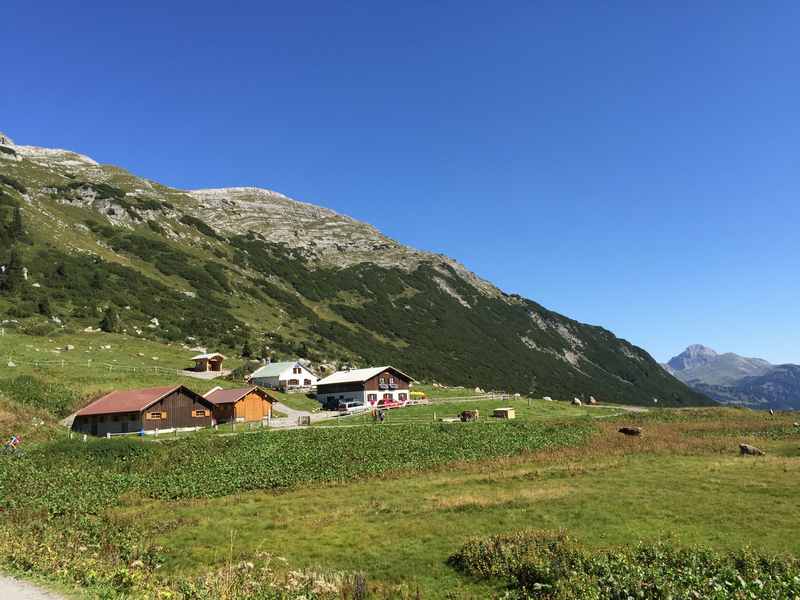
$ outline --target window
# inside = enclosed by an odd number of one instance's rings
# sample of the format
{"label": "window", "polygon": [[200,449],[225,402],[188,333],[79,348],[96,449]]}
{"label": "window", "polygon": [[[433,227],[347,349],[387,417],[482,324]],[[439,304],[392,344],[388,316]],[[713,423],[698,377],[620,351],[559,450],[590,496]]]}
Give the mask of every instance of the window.
{"label": "window", "polygon": [[200,418],[210,416],[210,411],[204,409],[200,409],[198,410],[194,410],[192,411],[193,417]]}
{"label": "window", "polygon": [[304,379],[304,386],[310,386],[311,384],[311,380],[309,379]]}
{"label": "window", "polygon": [[302,369],[298,367],[294,367],[292,372],[294,373],[292,374],[300,374],[302,373]]}
{"label": "window", "polygon": [[166,419],[167,413],[162,411],[160,412],[156,411],[154,412],[150,412],[145,414],[145,419],[150,420],[162,420]]}
{"label": "window", "polygon": [[384,377],[380,377],[379,379],[379,383],[381,384],[385,384],[385,379]]}
{"label": "window", "polygon": [[367,396],[367,398],[369,402],[373,402],[377,401],[377,394],[375,393],[369,393]]}
{"label": "window", "polygon": [[407,399],[407,394],[405,393],[399,393],[398,399],[400,400],[398,401],[406,401]]}
{"label": "window", "polygon": [[389,381],[390,384],[394,384],[395,382],[395,378],[390,376]]}
{"label": "window", "polygon": [[295,386],[299,384],[299,380],[297,379],[291,379],[288,381],[288,385],[293,385]]}

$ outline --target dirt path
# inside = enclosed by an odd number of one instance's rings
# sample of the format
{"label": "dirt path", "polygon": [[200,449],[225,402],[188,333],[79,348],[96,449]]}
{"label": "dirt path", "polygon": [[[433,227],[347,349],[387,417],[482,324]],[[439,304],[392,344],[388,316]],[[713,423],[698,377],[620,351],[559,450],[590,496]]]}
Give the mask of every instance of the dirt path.
{"label": "dirt path", "polygon": [[64,600],[63,597],[54,594],[54,593],[40,589],[29,583],[0,575],[0,598],[4,599],[25,600]]}
{"label": "dirt path", "polygon": [[339,413],[332,411],[321,411],[314,413],[307,411],[293,409],[282,403],[276,402],[273,407],[276,411],[287,415],[285,418],[271,419],[271,427],[278,428],[298,428],[298,418],[302,416],[309,416],[312,423],[338,416]]}

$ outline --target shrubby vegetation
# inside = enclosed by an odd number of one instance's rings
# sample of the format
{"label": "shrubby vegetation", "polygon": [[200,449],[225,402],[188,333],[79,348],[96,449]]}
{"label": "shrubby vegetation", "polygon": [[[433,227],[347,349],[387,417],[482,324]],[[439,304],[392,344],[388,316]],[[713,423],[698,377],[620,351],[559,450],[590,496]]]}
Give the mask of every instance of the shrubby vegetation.
{"label": "shrubby vegetation", "polygon": [[[107,263],[95,257],[64,254],[52,248],[42,247],[28,256],[27,265],[40,282],[41,289],[31,288],[19,280],[14,290],[7,290],[4,285],[0,286],[0,293],[19,293],[24,288],[24,301],[18,302],[12,311],[16,317],[22,318],[45,312],[68,315],[74,318],[88,320],[95,326],[103,325],[106,330],[118,331],[131,328],[135,324],[144,327],[153,316],[159,318],[160,326],[151,333],[171,341],[201,334],[209,343],[228,338],[239,330],[241,325],[227,310],[223,300],[214,295],[198,294],[197,298],[188,297],[133,269],[116,263]],[[214,270],[200,269],[216,289],[224,290],[224,274]]]}
{"label": "shrubby vegetation", "polygon": [[9,176],[0,173],[0,184],[4,184],[9,186],[22,194],[26,194],[27,190],[26,186],[17,180]]}
{"label": "shrubby vegetation", "polygon": [[449,563],[462,573],[479,579],[500,581],[508,584],[514,598],[540,598],[550,600],[620,600],[634,598],[670,599],[675,598],[700,598],[713,600],[794,598],[800,595],[800,562],[796,558],[766,556],[747,550],[726,554],[703,548],[679,548],[668,541],[607,550],[591,550],[563,533],[523,531],[470,541],[449,559]]}
{"label": "shrubby vegetation", "polygon": [[179,220],[182,223],[193,227],[206,236],[218,240],[225,240],[215,230],[200,219],[190,215],[182,215]]}
{"label": "shrubby vegetation", "polygon": [[[481,294],[451,270],[442,272],[424,264],[412,272],[363,264],[340,269],[329,268],[311,269],[302,257],[280,244],[265,242],[258,234],[252,233],[231,238],[237,264],[257,270],[261,275],[287,283],[307,300],[326,304],[356,328],[315,316],[298,298],[267,281],[257,284],[267,295],[287,305],[292,318],[305,319],[313,333],[359,355],[364,363],[396,365],[420,379],[445,381],[528,393],[535,386],[554,396],[592,395],[602,400],[627,403],[649,402],[656,395],[663,406],[708,403],[707,399],[676,382],[643,352],[632,348],[627,355],[618,349],[621,342],[604,329],[575,322],[522,298],[490,298]],[[571,349],[561,330],[537,326],[531,319],[532,312],[574,331],[583,340],[581,374],[566,359],[563,353]],[[442,279],[468,307],[436,282]],[[531,363],[535,363],[536,382],[531,380]],[[361,301],[344,302],[343,294]],[[484,360],[474,360],[478,347]],[[531,350],[531,343],[548,351]],[[639,360],[633,359],[628,354],[638,354]]]}
{"label": "shrubby vegetation", "polygon": [[[171,244],[157,237],[136,232],[131,232],[96,222],[87,222],[90,229],[104,237],[115,251],[128,253],[152,264],[165,275],[181,277],[193,286],[199,295],[207,298],[214,292],[225,292],[228,288],[223,267],[215,263],[208,263],[198,266],[198,259],[178,249]],[[220,300],[218,304],[225,305]]]}
{"label": "shrubby vegetation", "polygon": [[79,402],[80,398],[77,393],[68,387],[57,383],[45,382],[35,377],[27,375],[23,375],[10,379],[0,379],[0,391],[23,407],[42,409],[57,417],[64,417],[71,413]]}
{"label": "shrubby vegetation", "polygon": [[56,527],[38,522],[12,525],[0,522],[0,568],[13,574],[46,576],[68,585],[80,587],[81,597],[108,600],[138,598],[155,598],[168,600],[365,600],[363,577],[346,573],[317,573],[313,571],[287,571],[285,561],[263,552],[246,561],[231,562],[223,568],[192,577],[177,577],[165,575],[159,570],[164,560],[159,548],[142,540],[141,534],[128,528],[119,528],[90,517]]}

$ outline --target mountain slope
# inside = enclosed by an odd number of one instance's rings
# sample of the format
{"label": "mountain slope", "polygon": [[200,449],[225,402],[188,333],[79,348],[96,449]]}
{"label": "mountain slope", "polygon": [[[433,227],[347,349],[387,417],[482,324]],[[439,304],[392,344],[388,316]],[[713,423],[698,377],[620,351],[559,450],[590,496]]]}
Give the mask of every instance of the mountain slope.
{"label": "mountain slope", "polygon": [[576,322],[519,296],[505,294],[450,258],[408,248],[365,224],[321,207],[295,201],[273,191],[250,188],[186,191],[170,188],[68,151],[16,145],[7,140],[0,155],[0,233],[5,241],[1,259],[8,268],[0,284],[0,310],[19,327],[41,334],[58,327],[104,326],[140,336],[238,349],[247,338],[258,353],[278,357],[298,354],[319,363],[392,363],[421,379],[567,397],[590,394],[603,401],[671,405],[702,404],[710,401],[670,376],[644,351],[600,328]]}
{"label": "mountain slope", "polygon": [[688,346],[684,352],[671,359],[664,367],[677,378],[691,387],[721,403],[729,403],[749,406],[754,408],[790,410],[800,409],[800,365],[773,365],[763,359],[743,357],[733,353],[720,354],[709,348],[698,345]]}
{"label": "mountain slope", "polygon": [[713,385],[722,385],[731,384],[745,377],[762,375],[768,372],[773,366],[763,359],[743,357],[733,353],[720,354],[713,350],[701,345],[691,345],[683,352],[670,360],[667,364],[668,370],[679,379],[688,384],[695,381]]}

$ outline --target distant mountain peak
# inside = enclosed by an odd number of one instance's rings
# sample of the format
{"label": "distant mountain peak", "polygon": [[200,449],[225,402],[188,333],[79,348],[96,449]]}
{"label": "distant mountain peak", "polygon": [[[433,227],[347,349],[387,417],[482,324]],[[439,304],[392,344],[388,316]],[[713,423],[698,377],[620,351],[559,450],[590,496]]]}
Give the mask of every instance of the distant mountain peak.
{"label": "distant mountain peak", "polygon": [[707,364],[717,358],[720,355],[714,350],[701,344],[694,344],[689,346],[680,354],[674,357],[667,363],[671,370],[676,371],[681,371],[698,367]]}
{"label": "distant mountain peak", "polygon": [[696,355],[715,356],[719,354],[713,349],[707,346],[700,344],[693,344],[686,347],[685,353],[692,355]]}

